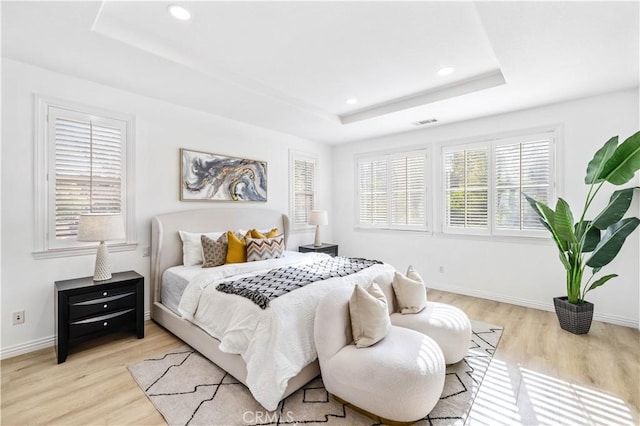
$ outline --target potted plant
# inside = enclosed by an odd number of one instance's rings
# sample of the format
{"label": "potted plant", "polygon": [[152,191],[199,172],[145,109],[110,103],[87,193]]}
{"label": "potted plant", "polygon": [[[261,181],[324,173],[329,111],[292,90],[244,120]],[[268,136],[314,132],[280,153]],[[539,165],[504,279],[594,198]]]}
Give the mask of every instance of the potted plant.
{"label": "potted plant", "polygon": [[[631,204],[635,188],[631,187],[615,191],[611,196],[608,205],[591,220],[586,219],[587,212],[598,193],[605,183],[620,185],[628,183],[640,168],[640,132],[636,132],[618,146],[618,136],[613,137],[597,151],[587,167],[585,182],[590,187],[581,213],[577,223],[568,204],[562,197],[557,200],[555,210],[525,194],[526,198],[544,226],[550,233],[559,251],[559,257],[566,271],[566,297],[554,297],[555,310],[562,328],[576,334],[588,333],[593,315],[593,305],[585,300],[586,294],[590,291],[603,285],[618,275],[612,274],[601,276],[594,281],[595,275],[616,257],[626,239],[636,228],[640,222],[637,217],[624,217]],[[591,276],[585,281],[583,276],[587,267],[591,268]]]}

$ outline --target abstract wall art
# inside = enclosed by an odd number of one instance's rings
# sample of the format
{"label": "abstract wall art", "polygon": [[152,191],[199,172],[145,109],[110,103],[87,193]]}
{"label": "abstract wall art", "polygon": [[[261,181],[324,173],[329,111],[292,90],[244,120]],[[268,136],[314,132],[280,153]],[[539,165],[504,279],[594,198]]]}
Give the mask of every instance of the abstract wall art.
{"label": "abstract wall art", "polygon": [[244,159],[208,153],[185,149],[181,149],[181,181],[180,200],[185,201],[267,201],[267,162]]}

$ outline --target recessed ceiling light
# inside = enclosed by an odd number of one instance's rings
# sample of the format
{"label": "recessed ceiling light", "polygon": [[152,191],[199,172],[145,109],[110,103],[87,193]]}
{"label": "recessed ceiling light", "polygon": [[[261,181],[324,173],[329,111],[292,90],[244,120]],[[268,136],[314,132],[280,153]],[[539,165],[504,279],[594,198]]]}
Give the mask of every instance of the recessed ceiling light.
{"label": "recessed ceiling light", "polygon": [[345,100],[345,104],[346,103],[350,105],[352,105],[357,104],[358,100],[355,98],[349,98]]}
{"label": "recessed ceiling light", "polygon": [[185,21],[191,19],[191,13],[185,8],[181,6],[175,5],[169,5],[168,9],[170,13],[174,18]]}
{"label": "recessed ceiling light", "polygon": [[451,67],[443,67],[438,71],[438,75],[443,76],[451,75],[455,70],[455,68]]}

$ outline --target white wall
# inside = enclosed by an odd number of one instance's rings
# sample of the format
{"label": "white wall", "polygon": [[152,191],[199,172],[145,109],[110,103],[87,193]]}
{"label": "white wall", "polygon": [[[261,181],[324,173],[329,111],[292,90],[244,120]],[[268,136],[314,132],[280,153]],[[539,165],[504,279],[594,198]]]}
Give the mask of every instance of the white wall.
{"label": "white wall", "polygon": [[[638,90],[630,90],[533,109],[348,144],[333,148],[334,171],[333,194],[334,217],[344,218],[333,229],[342,254],[362,256],[386,261],[402,271],[411,263],[416,267],[431,287],[503,301],[551,310],[553,297],[565,293],[564,271],[551,240],[542,241],[529,239],[497,239],[444,235],[435,228],[433,233],[359,230],[355,228],[355,202],[354,154],[404,147],[431,147],[431,160],[438,157],[436,144],[551,125],[560,125],[563,133],[559,166],[564,174],[562,195],[576,210],[581,209],[587,189],[584,179],[587,164],[597,149],[612,136],[628,137],[639,129]],[[617,278],[589,294],[588,300],[595,303],[595,319],[637,327],[639,315],[638,307],[640,275],[639,231],[627,240],[620,255],[602,271],[620,274]],[[591,214],[604,206],[612,189],[606,188]],[[639,195],[637,191],[630,211],[640,217]],[[440,265],[444,267],[444,273],[439,272]],[[430,193],[438,189],[431,186]]]}
{"label": "white wall", "polygon": [[[157,214],[195,208],[228,207],[233,203],[179,202],[179,151],[180,147],[268,161],[268,199],[267,203],[242,204],[249,207],[277,209],[289,213],[289,148],[317,155],[319,160],[319,194],[318,207],[331,211],[330,184],[331,174],[330,147],[288,135],[264,129],[71,77],[3,58],[2,63],[2,236],[1,282],[2,286],[1,348],[3,357],[51,345],[54,337],[54,314],[53,281],[93,275],[95,255],[37,260],[33,259],[34,188],[33,155],[34,135],[34,93],[134,115],[136,119],[136,175],[135,184],[138,251],[111,253],[112,271],[135,270],[144,275],[148,292],[150,258],[142,256],[143,248],[150,245],[150,219]],[[313,242],[313,231],[303,231],[290,235],[289,247],[295,250],[299,244]],[[11,312],[25,309],[26,324],[13,326],[11,320]],[[332,238],[331,229],[325,229],[322,237],[329,242]],[[149,312],[148,296],[144,311]]]}

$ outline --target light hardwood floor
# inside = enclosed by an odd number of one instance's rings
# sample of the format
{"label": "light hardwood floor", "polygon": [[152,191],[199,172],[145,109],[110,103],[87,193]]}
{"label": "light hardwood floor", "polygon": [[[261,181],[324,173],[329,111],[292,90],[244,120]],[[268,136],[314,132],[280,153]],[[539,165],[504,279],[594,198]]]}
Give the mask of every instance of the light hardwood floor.
{"label": "light hardwood floor", "polygon": [[[561,330],[553,313],[439,291],[431,290],[428,299],[455,305],[467,312],[470,318],[504,326],[504,333],[469,417],[469,424],[550,424],[639,424],[640,386],[640,332],[634,329],[595,322],[588,335],[576,336]],[[181,345],[181,341],[149,320],[146,324],[146,337],[141,340],[127,334],[116,335],[89,342],[72,350],[65,363],[57,365],[53,347],[1,361],[1,425],[41,424],[165,424],[163,419],[129,375],[126,366],[152,356],[164,353]]]}

